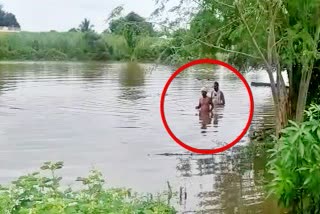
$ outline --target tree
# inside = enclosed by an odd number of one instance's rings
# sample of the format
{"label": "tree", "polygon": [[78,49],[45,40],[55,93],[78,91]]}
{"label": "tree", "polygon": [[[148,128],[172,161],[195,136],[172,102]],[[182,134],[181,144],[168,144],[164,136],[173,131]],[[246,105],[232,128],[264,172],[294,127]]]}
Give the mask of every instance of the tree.
{"label": "tree", "polygon": [[95,26],[90,23],[90,19],[89,21],[86,17],[79,26],[79,31],[84,32],[92,32],[94,31],[93,28]]}
{"label": "tree", "polygon": [[[265,69],[268,74],[271,83],[271,87],[276,115],[276,130],[278,134],[282,128],[287,125],[288,119],[293,119],[298,122],[302,122],[310,79],[315,66],[314,63],[319,59],[319,43],[320,23],[317,19],[320,12],[319,1],[309,0],[305,1],[293,0],[263,0],[259,1],[251,0],[241,0],[237,1],[229,0],[200,0],[196,12],[191,21],[190,27],[191,35],[194,40],[193,45],[202,45],[202,52],[212,52],[212,48],[222,52],[228,53],[228,60],[234,65],[238,66],[242,69],[259,67]],[[286,71],[289,78],[289,91],[287,91],[281,72]],[[272,76],[276,73],[276,77]]]}
{"label": "tree", "polygon": [[119,17],[121,18],[111,20],[109,27],[110,32],[115,34],[122,35],[124,36],[132,52],[137,43],[139,35],[140,36],[151,36],[155,35],[155,32],[151,23],[147,22],[144,18],[137,14],[133,12],[132,12],[123,17]]}
{"label": "tree", "polygon": [[20,24],[18,23],[14,14],[10,13],[4,11],[2,5],[0,5],[0,26],[13,27],[20,28]]}
{"label": "tree", "polygon": [[152,23],[147,22],[144,18],[137,14],[133,12],[131,12],[124,17],[112,20],[109,25],[109,28],[112,33],[119,34],[123,34],[123,33],[127,28],[137,34],[140,34],[144,33],[150,35],[154,35],[155,31],[154,31]]}

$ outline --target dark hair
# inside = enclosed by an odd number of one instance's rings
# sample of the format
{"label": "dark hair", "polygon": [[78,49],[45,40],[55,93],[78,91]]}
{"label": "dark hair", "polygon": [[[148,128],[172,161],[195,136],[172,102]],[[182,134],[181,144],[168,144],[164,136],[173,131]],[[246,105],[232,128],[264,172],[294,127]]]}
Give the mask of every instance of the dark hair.
{"label": "dark hair", "polygon": [[214,82],[214,85],[215,83],[218,87],[219,85],[219,83],[218,82]]}

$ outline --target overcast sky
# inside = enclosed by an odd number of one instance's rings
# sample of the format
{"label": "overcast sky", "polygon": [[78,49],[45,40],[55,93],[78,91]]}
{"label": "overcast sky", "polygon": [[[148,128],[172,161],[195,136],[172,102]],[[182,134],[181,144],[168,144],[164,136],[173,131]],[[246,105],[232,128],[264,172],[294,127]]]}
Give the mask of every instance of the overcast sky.
{"label": "overcast sky", "polygon": [[29,31],[48,31],[53,30],[62,31],[66,31],[74,27],[78,27],[81,22],[84,18],[89,18],[94,25],[96,31],[101,32],[108,27],[105,21],[109,14],[116,6],[123,5],[126,11],[125,12],[133,11],[147,18],[155,9],[155,4],[154,0],[0,0],[0,4],[4,5],[4,10],[15,14],[17,19],[21,26],[22,30]]}

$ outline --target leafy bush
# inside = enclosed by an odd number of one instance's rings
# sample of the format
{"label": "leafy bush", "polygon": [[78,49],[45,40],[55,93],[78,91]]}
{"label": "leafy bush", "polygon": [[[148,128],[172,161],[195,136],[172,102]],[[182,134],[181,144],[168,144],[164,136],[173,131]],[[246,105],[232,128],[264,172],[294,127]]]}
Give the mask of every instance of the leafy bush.
{"label": "leafy bush", "polygon": [[46,53],[43,55],[44,59],[59,60],[66,60],[68,58],[67,55],[55,49],[51,49],[44,52]]}
{"label": "leafy bush", "polygon": [[103,36],[102,37],[109,49],[110,54],[114,60],[129,59],[130,57],[130,50],[128,45],[124,37],[119,35],[107,34],[103,34]]}
{"label": "leafy bush", "polygon": [[273,149],[270,150],[271,154],[269,164],[268,162],[269,172],[272,174],[273,178],[269,186],[270,188],[270,193],[278,198],[279,203],[285,207],[290,209],[293,213],[320,213],[320,207],[320,140],[320,106],[312,105],[307,112],[306,117],[306,121],[300,124],[297,124],[291,121],[291,125],[282,131],[282,135],[278,142]]}
{"label": "leafy bush", "polygon": [[[70,188],[63,190],[60,186],[60,182],[62,178],[56,175],[56,170],[63,168],[63,162],[52,163],[47,161],[41,168],[42,172],[35,172],[26,176],[22,176],[8,187],[0,187],[0,213],[27,214],[49,213],[56,214],[62,213],[71,214],[79,213],[88,214],[95,213],[99,214],[110,213],[122,213],[126,214],[137,213],[176,213],[173,208],[165,204],[159,196],[156,200],[140,196],[129,189],[105,189],[103,176],[98,170],[92,170],[88,176],[84,178],[80,177],[76,180],[81,182],[84,186],[82,190],[75,191]],[[50,172],[51,176],[49,178],[41,175],[46,172]]]}

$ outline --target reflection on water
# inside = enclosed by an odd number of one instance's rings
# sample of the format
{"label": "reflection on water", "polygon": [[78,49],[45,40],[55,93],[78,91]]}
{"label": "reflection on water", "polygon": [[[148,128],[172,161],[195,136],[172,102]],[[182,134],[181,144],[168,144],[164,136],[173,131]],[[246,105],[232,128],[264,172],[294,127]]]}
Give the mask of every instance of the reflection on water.
{"label": "reflection on water", "polygon": [[[180,212],[225,213],[279,213],[273,201],[264,200],[262,180],[264,169],[264,162],[259,159],[255,159],[242,151],[250,142],[247,134],[235,147],[221,154],[215,155],[185,155],[186,151],[172,141],[164,130],[159,113],[160,94],[166,81],[175,69],[164,66],[156,66],[148,64],[62,63],[41,62],[42,63],[0,63],[0,183],[5,183],[21,175],[36,169],[46,160],[64,160],[66,167],[62,172],[65,184],[69,184],[78,176],[84,175],[93,166],[102,170],[108,181],[108,185],[117,187],[124,186],[143,192],[159,192],[167,188],[166,182],[170,181],[172,188],[180,193],[175,205]],[[189,140],[197,146],[213,145],[230,140],[233,135],[238,135],[248,115],[246,92],[239,90],[241,86],[236,78],[216,70],[201,67],[193,73],[192,69],[172,82],[166,98],[166,114],[170,127],[180,139]],[[195,116],[194,107],[199,97],[199,89],[204,84],[211,84],[218,80],[229,103],[222,109],[216,109],[211,116],[203,118]],[[255,101],[255,115],[249,131],[272,124],[273,116],[270,88],[252,88]],[[248,81],[265,82],[269,77],[259,74],[246,74]],[[169,154],[183,154],[177,157]],[[156,155],[166,153],[170,155]]]}
{"label": "reflection on water", "polygon": [[142,86],[144,85],[145,77],[145,72],[143,68],[143,67],[136,63],[132,62],[128,63],[127,63],[121,66],[120,78],[120,82],[123,88],[124,87],[135,87]]}
{"label": "reflection on water", "polygon": [[223,117],[223,107],[218,107],[216,108],[215,108],[212,115],[213,119],[213,125],[214,123],[213,127],[216,128],[218,127],[219,119],[220,121]]}
{"label": "reflection on water", "polygon": [[[184,206],[180,210],[180,212],[187,213],[192,213],[196,211],[200,213],[280,213],[275,202],[266,200],[263,191],[263,172],[264,164],[254,166],[258,163],[251,157],[241,153],[241,147],[235,147],[230,151],[220,155],[210,155],[191,157],[179,157],[177,170],[179,171],[178,176],[185,178],[196,178],[189,182],[186,180],[180,184],[186,192],[188,196],[184,202]],[[192,207],[197,207],[197,210],[193,210]]]}
{"label": "reflection on water", "polygon": [[[207,133],[206,129],[212,127],[213,127],[212,132],[216,133],[217,132],[218,132],[217,128],[219,127],[218,123],[223,117],[223,107],[216,107],[212,112],[204,113],[205,112],[198,113],[199,117],[199,122],[201,125],[201,133],[206,134]],[[205,136],[207,135],[203,135]]]}
{"label": "reflection on water", "polygon": [[145,81],[145,71],[143,67],[138,64],[133,62],[129,62],[121,66],[121,71],[119,74],[119,81],[122,87],[121,92],[122,90],[121,96],[120,94],[119,99],[128,100],[138,100],[144,98],[145,98],[143,86]]}
{"label": "reflection on water", "polygon": [[7,91],[14,90],[16,85],[15,82],[17,81],[8,79],[5,77],[9,74],[10,70],[7,66],[3,65],[0,64],[0,71],[4,71],[2,72],[0,72],[0,95],[5,91]]}
{"label": "reflection on water", "polygon": [[[212,115],[209,111],[208,113],[204,112],[200,112],[199,114],[199,118],[201,125],[201,129],[207,129],[207,125],[210,124],[211,124],[211,123],[212,119],[211,121],[212,116],[210,115]],[[202,133],[205,133],[205,131],[202,131]]]}

